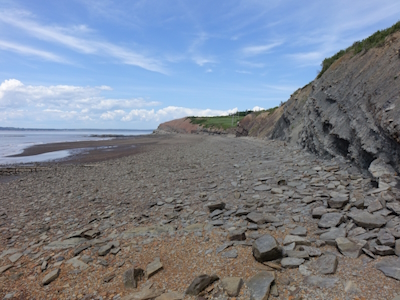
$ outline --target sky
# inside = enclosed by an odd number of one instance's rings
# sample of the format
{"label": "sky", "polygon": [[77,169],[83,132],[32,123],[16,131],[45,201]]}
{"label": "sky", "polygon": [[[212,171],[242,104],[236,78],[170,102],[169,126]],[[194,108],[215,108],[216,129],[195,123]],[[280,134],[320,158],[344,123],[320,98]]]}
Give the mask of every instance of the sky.
{"label": "sky", "polygon": [[218,1],[168,0],[56,0],[0,0],[0,127],[45,128],[154,129],[162,122],[186,116],[201,116],[224,115],[238,111],[274,107],[287,100],[294,91],[315,79],[324,58],[328,57],[377,31],[391,26],[400,20],[400,0],[339,0],[331,1],[311,0],[305,1],[283,0],[222,0]]}

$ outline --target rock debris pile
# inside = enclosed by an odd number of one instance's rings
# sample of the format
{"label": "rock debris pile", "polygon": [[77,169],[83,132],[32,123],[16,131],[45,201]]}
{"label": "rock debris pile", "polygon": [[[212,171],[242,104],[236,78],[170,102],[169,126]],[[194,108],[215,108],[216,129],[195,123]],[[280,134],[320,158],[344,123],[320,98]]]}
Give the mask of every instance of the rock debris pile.
{"label": "rock debris pile", "polygon": [[[400,294],[400,259],[400,196],[395,175],[387,175],[372,180],[343,159],[322,160],[302,150],[286,146],[281,142],[218,136],[199,136],[197,140],[177,146],[156,146],[147,152],[128,157],[87,165],[49,166],[49,171],[22,175],[13,181],[0,184],[0,299],[160,299],[393,299]],[[185,138],[172,134],[171,139]]]}

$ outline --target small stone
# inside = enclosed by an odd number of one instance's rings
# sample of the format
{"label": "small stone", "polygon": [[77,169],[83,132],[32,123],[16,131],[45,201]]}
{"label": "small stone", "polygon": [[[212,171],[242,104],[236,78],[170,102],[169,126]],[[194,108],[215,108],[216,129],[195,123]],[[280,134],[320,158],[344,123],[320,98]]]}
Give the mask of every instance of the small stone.
{"label": "small stone", "polygon": [[280,247],[278,246],[277,242],[273,236],[266,234],[257,239],[253,244],[252,248],[253,252],[253,255],[257,261],[261,262],[274,260],[282,257],[282,251]]}
{"label": "small stone", "polygon": [[374,253],[382,256],[393,255],[395,254],[394,249],[388,246],[379,246],[377,245],[374,247],[375,249]]}
{"label": "small stone", "polygon": [[103,256],[107,255],[112,248],[113,246],[112,244],[108,243],[108,244],[103,246],[99,249],[98,254],[99,256]]}
{"label": "small stone", "polygon": [[271,191],[272,194],[283,194],[283,193],[282,189],[278,188],[272,188]]}
{"label": "small stone", "polygon": [[0,267],[0,274],[4,273],[5,272],[14,266],[10,264],[8,265],[6,265],[2,267]]}
{"label": "small stone", "polygon": [[127,270],[126,270],[123,275],[123,281],[125,288],[137,288],[138,284],[138,281],[142,280],[144,276],[144,270],[140,268],[131,268]]}
{"label": "small stone", "polygon": [[329,245],[336,246],[336,239],[339,237],[345,237],[346,235],[346,229],[344,228],[331,228],[329,231],[320,235],[320,239],[325,242]]}
{"label": "small stone", "polygon": [[282,267],[287,268],[296,268],[303,264],[305,260],[302,258],[286,257],[281,260],[281,263]]}
{"label": "small stone", "polygon": [[113,273],[111,274],[110,274],[106,276],[103,278],[103,282],[107,283],[111,281],[116,275]]}
{"label": "small stone", "polygon": [[322,216],[318,224],[319,227],[322,228],[329,228],[339,226],[343,219],[343,215],[340,213],[327,213],[323,215]]}
{"label": "small stone", "polygon": [[237,258],[238,254],[237,250],[235,249],[228,251],[222,253],[221,256],[225,258]]}
{"label": "small stone", "polygon": [[306,228],[301,226],[297,226],[296,228],[290,231],[290,234],[293,235],[303,236],[307,236],[307,230]]}
{"label": "small stone", "polygon": [[14,263],[20,259],[23,255],[22,253],[17,253],[13,254],[13,255],[9,257],[9,260],[13,263]]}
{"label": "small stone", "polygon": [[163,269],[163,266],[161,262],[159,257],[156,257],[153,262],[149,263],[146,268],[146,273],[147,279],[154,275],[158,272]]}
{"label": "small stone", "polygon": [[262,271],[251,278],[250,279],[250,280],[246,282],[246,284],[250,291],[252,300],[264,300],[268,299],[269,294],[271,285],[274,281],[275,277],[273,272]]}
{"label": "small stone", "polygon": [[200,275],[194,279],[186,291],[186,294],[195,296],[197,295],[205,289],[215,281],[216,281],[220,278],[216,275],[210,275],[212,276],[206,275]]}
{"label": "small stone", "polygon": [[329,274],[333,274],[337,271],[338,261],[336,255],[325,254],[318,258],[315,262],[316,268],[320,274],[326,275]]}
{"label": "small stone", "polygon": [[266,223],[266,219],[264,215],[260,213],[256,212],[252,212],[247,215],[247,220],[250,222],[260,225]]}
{"label": "small stone", "polygon": [[243,280],[239,277],[228,277],[221,280],[221,285],[224,290],[228,295],[230,297],[234,297],[238,296],[241,288],[243,284]]}
{"label": "small stone", "polygon": [[53,281],[58,278],[60,271],[60,269],[56,269],[54,270],[49,273],[43,278],[42,283],[43,285],[47,285],[51,283]]}
{"label": "small stone", "polygon": [[216,203],[211,203],[207,204],[207,207],[209,210],[211,214],[212,212],[218,209],[219,210],[223,210],[225,208],[226,204],[223,202],[214,202]]}
{"label": "small stone", "polygon": [[326,278],[318,276],[308,276],[304,278],[304,283],[307,285],[315,287],[324,288],[331,288],[335,286],[338,281],[339,283],[339,278],[333,277]]}
{"label": "small stone", "polygon": [[358,258],[361,254],[362,250],[361,249],[365,246],[367,242],[365,241],[360,240],[356,242],[353,241],[344,237],[339,237],[336,239],[336,243],[339,250],[342,254],[348,257],[354,258]]}
{"label": "small stone", "polygon": [[347,281],[345,287],[345,292],[347,293],[356,294],[361,292],[360,290],[355,283],[351,281]]}
{"label": "small stone", "polygon": [[311,244],[312,243],[308,240],[302,237],[294,235],[287,235],[284,240],[283,243],[285,246],[289,244],[294,243],[295,243],[297,247],[299,245],[303,245],[310,246]]}
{"label": "small stone", "polygon": [[245,230],[238,229],[240,230],[235,230],[230,232],[229,235],[229,240],[232,241],[242,241],[246,240],[246,237]]}

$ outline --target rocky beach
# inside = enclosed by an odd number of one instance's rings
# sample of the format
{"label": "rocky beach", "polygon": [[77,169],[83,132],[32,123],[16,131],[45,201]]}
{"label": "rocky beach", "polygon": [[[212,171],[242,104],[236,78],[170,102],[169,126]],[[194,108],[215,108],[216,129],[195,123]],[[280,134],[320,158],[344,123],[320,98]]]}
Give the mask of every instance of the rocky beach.
{"label": "rocky beach", "polygon": [[[188,135],[173,134],[145,136],[129,143],[136,145],[121,152],[110,150],[108,155],[84,155],[62,163],[49,163],[42,169],[10,175],[3,174],[0,184],[0,299],[272,299],[398,299],[400,274],[400,209],[397,173],[388,174],[378,168],[371,170],[375,177],[353,165],[343,157],[323,159],[300,148],[278,141],[217,135]],[[112,140],[98,143],[123,143]]]}

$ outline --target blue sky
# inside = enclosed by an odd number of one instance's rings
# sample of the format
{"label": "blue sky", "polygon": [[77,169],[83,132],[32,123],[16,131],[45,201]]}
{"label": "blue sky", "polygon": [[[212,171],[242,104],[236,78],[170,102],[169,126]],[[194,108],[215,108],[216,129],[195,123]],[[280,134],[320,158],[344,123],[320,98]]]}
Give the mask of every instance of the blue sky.
{"label": "blue sky", "polygon": [[305,85],[316,77],[323,59],[380,29],[387,28],[400,20],[400,4],[398,0],[329,1],[249,0],[210,1],[168,0],[148,1],[120,0],[68,0],[46,1],[0,0],[0,126],[47,128],[81,128],[154,129],[161,122],[189,115],[218,115],[257,107],[271,108],[286,100],[296,89]]}

